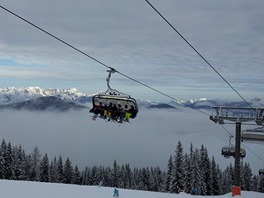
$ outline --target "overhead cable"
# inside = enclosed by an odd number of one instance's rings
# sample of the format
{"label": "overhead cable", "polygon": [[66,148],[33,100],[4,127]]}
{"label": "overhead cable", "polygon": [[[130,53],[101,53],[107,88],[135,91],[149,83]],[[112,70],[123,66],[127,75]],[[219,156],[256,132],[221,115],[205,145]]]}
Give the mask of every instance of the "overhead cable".
{"label": "overhead cable", "polygon": [[[90,55],[86,53],[74,46],[47,31],[31,22],[6,8],[0,5],[0,9],[1,8],[6,11],[20,19],[32,26],[43,32],[48,35],[52,37],[58,41],[64,44],[78,52],[93,60],[103,66],[109,69],[113,70],[123,76],[135,82],[152,90],[156,92],[173,100],[182,104],[183,103],[179,100],[171,96],[152,87],[125,74],[118,71],[112,67],[111,67]],[[193,109],[207,116],[211,116],[209,114],[198,109],[190,105],[186,104],[184,104],[184,105]],[[228,134],[233,135],[222,125],[221,125]],[[261,159],[260,157],[255,154],[257,157]]]}
{"label": "overhead cable", "polygon": [[[178,31],[161,13],[147,0],[145,0],[152,9],[168,24],[183,40],[199,55],[206,63],[212,69],[236,94],[251,108],[253,108],[251,104],[234,88],[215,68],[198,50]],[[263,161],[264,161],[264,160],[251,150],[249,148],[244,145],[245,147],[257,157]],[[232,134],[222,125],[221,125],[224,130],[230,135],[232,136]]]}
{"label": "overhead cable", "polygon": [[[183,103],[179,100],[165,93],[154,88],[131,77],[125,74],[118,71],[112,67],[111,67],[94,57],[86,53],[74,46],[63,40],[51,33],[47,31],[26,19],[22,17],[8,9],[0,5],[0,9],[1,8],[6,11],[20,19],[32,26],[36,28],[46,34],[52,37],[58,41],[64,44],[78,52],[93,60],[103,66],[109,69],[113,70],[123,76],[135,82],[152,90],[175,101],[181,104]],[[184,103],[184,105],[189,107],[195,110],[208,116],[210,116],[210,115],[204,112],[189,105]]]}
{"label": "overhead cable", "polygon": [[253,108],[250,103],[248,103],[246,99],[228,82],[212,65],[213,64],[210,64],[208,60],[202,55],[201,54],[179,31],[159,12],[148,0],[145,0],[152,9],[168,24],[183,40],[199,55],[206,63],[223,81],[239,96],[249,107]]}
{"label": "overhead cable", "polygon": [[110,69],[111,69],[111,67],[107,65],[95,58],[82,51],[65,41],[47,31],[31,22],[28,20],[20,16],[6,8],[0,5],[0,9],[1,8],[13,15],[27,23],[41,31],[57,40],[62,43],[73,49],[86,56],[98,63]]}
{"label": "overhead cable", "polygon": [[264,163],[264,159],[259,156],[253,151],[243,143],[242,142],[243,147],[244,147],[248,150],[254,155],[258,158]]}

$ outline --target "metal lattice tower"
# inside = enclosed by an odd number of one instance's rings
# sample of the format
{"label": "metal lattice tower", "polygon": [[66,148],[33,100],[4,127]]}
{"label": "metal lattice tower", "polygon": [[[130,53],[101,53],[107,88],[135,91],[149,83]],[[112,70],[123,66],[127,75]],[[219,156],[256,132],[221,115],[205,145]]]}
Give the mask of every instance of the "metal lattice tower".
{"label": "metal lattice tower", "polygon": [[[240,161],[241,155],[240,157],[241,145],[241,124],[244,122],[255,122],[256,125],[262,125],[263,127],[264,121],[264,108],[252,108],[230,107],[224,107],[221,106],[217,107],[212,107],[213,111],[213,113],[211,117],[210,115],[210,119],[216,123],[220,124],[224,124],[227,122],[235,122],[236,127],[235,142],[235,155],[234,184],[232,190],[232,196],[239,195],[241,194],[240,183]],[[262,134],[261,132],[260,136],[256,136],[254,133],[254,138],[264,142],[264,133]]]}

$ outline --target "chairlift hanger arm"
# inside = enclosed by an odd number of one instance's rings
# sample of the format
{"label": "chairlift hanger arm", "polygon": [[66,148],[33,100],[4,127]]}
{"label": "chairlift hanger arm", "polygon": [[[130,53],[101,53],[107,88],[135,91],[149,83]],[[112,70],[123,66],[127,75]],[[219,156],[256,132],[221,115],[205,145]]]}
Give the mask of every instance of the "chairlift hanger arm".
{"label": "chairlift hanger arm", "polygon": [[110,70],[107,70],[108,73],[108,77],[106,78],[107,84],[107,92],[106,90],[105,94],[110,95],[122,95],[127,97],[131,97],[130,96],[126,94],[111,88],[110,84],[111,74],[117,72],[117,70],[114,70],[116,69],[110,67]]}
{"label": "chairlift hanger arm", "polygon": [[111,74],[116,72],[117,71],[113,68],[112,68],[109,70],[106,71],[109,72],[108,76],[106,80],[107,82],[107,89],[108,87],[107,92],[113,89],[110,87],[110,82]]}

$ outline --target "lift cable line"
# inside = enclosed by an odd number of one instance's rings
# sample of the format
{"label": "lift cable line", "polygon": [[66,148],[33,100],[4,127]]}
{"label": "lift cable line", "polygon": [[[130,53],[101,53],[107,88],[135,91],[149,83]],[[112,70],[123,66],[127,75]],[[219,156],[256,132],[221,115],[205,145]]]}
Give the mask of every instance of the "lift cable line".
{"label": "lift cable line", "polygon": [[[200,53],[199,52],[184,36],[168,21],[148,0],[145,0],[150,7],[168,24],[188,45],[205,61],[207,65],[211,67],[211,68],[226,84],[242,99],[250,108],[256,112],[255,108],[253,108],[251,104],[235,89],[224,77],[224,76],[220,74],[206,58]],[[232,136],[232,134],[222,125],[224,124],[219,123],[222,127],[228,134]],[[257,155],[253,151],[248,148],[247,149],[260,159],[263,161],[263,159]],[[235,142],[239,142],[239,146],[241,141],[239,138],[239,140]],[[237,156],[239,155],[237,154],[236,154]]]}
{"label": "lift cable line", "polygon": [[243,143],[241,143],[243,146],[244,147],[248,150],[254,155],[258,158],[264,163],[264,159],[259,156],[253,151]]}
{"label": "lift cable line", "polygon": [[[38,26],[26,19],[13,12],[6,8],[0,5],[0,9],[1,8],[6,11],[20,19],[32,26],[43,32],[48,35],[52,37],[58,41],[64,44],[78,52],[93,60],[98,63],[107,68],[135,82],[152,90],[162,95],[182,104],[183,103],[179,100],[161,91],[137,80],[125,74],[120,72],[97,59],[90,55],[86,53],[74,46],[63,40],[51,33]],[[209,114],[189,105],[185,104],[183,104],[207,116],[211,116]]]}
{"label": "lift cable line", "polygon": [[[264,162],[264,159],[262,158],[258,155],[251,149],[245,145],[245,144],[241,142],[241,143],[243,146],[244,147],[250,152],[263,162]],[[229,130],[226,129],[223,124],[220,124],[220,125],[229,135],[229,137],[235,138],[234,137]],[[226,122],[225,124],[227,124]]]}
{"label": "lift cable line", "polygon": [[233,136],[230,131],[227,130],[223,125],[224,124],[219,125],[229,134],[229,137],[233,137]]}
{"label": "lift cable line", "polygon": [[27,23],[41,31],[57,40],[62,43],[73,49],[82,54],[88,57],[98,63],[110,69],[111,69],[111,67],[107,65],[95,58],[82,51],[65,41],[54,35],[40,27],[31,22],[15,13],[8,9],[0,5],[1,8],[13,15]]}
{"label": "lift cable line", "polygon": [[[234,164],[234,183],[232,189],[232,196],[241,195],[241,184],[240,173],[241,175],[240,159],[244,157],[242,154],[245,153],[243,148],[241,148],[241,140],[252,141],[250,140],[264,142],[263,123],[264,125],[264,108],[253,108],[231,107],[212,107],[214,114],[209,118],[214,122],[222,125],[227,121],[235,122],[235,146],[233,147],[228,146],[222,148],[222,154],[229,156],[234,156],[235,160]],[[241,128],[242,122],[254,122],[258,125],[261,125],[262,127],[250,130],[244,130],[241,135]],[[253,155],[257,156],[254,152]]]}
{"label": "lift cable line", "polygon": [[[137,80],[125,74],[118,71],[104,63],[88,54],[77,48],[65,41],[47,31],[31,22],[6,8],[0,5],[0,9],[1,8],[6,11],[20,19],[32,26],[43,32],[48,35],[52,37],[58,41],[64,44],[78,52],[93,60],[98,63],[107,68],[114,71],[114,72],[118,73],[123,76],[135,82],[152,90],[160,94],[173,100],[182,104],[183,103],[179,100],[163,92]],[[211,116],[209,114],[200,110],[195,108],[195,107],[185,104],[183,104],[207,116]],[[233,135],[222,125],[221,125],[224,130],[230,135]],[[259,156],[257,157],[261,159]]]}
{"label": "lift cable line", "polygon": [[[133,81],[138,83],[139,84],[148,88],[156,92],[169,98],[175,101],[180,103],[181,104],[183,103],[179,100],[169,95],[154,88],[150,86],[135,79],[124,74],[120,72],[116,72],[123,76]],[[209,114],[198,109],[190,105],[186,104],[183,104],[205,115],[208,116]]]}
{"label": "lift cable line", "polygon": [[145,0],[149,5],[164,21],[180,36],[195,52],[205,61],[207,65],[211,67],[216,74],[234,91],[249,107],[253,108],[249,102],[247,102],[247,101],[233,86],[216,70],[213,65],[208,62],[206,58],[202,55],[201,54],[179,31],[163,16],[148,0]]}

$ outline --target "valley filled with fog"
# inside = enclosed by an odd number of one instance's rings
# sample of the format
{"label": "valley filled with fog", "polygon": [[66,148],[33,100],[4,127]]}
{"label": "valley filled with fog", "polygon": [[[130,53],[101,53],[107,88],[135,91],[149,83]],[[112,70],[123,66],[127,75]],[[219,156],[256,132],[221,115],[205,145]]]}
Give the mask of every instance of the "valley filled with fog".
{"label": "valley filled with fog", "polygon": [[[163,170],[167,170],[167,163],[170,155],[174,155],[178,141],[182,142],[184,153],[189,153],[190,144],[192,143],[194,147],[200,148],[202,144],[208,149],[209,157],[214,156],[217,164],[219,164],[221,169],[225,169],[230,163],[235,163],[233,158],[226,159],[221,154],[221,147],[229,144],[229,134],[219,125],[214,123],[205,115],[193,110],[184,108],[186,109],[172,109],[168,110],[160,109],[141,109],[136,119],[131,119],[129,123],[119,124],[98,119],[94,122],[91,118],[92,114],[85,110],[61,112],[41,112],[19,111],[7,110],[0,112],[1,137],[15,145],[21,145],[28,152],[32,152],[36,145],[42,154],[47,153],[51,158],[60,155],[65,159],[69,157],[73,163],[78,165],[81,170],[86,166],[99,165],[112,165],[114,160],[121,164],[128,163],[132,166],[138,167],[149,166],[160,166]],[[247,155],[244,159],[244,162],[250,162],[253,174],[257,174],[259,168],[263,168],[263,162],[252,153],[246,149]],[[264,158],[263,152],[263,145],[242,143],[260,157]],[[235,125],[224,125],[233,135],[235,130]],[[247,128],[242,127],[242,130]]]}

